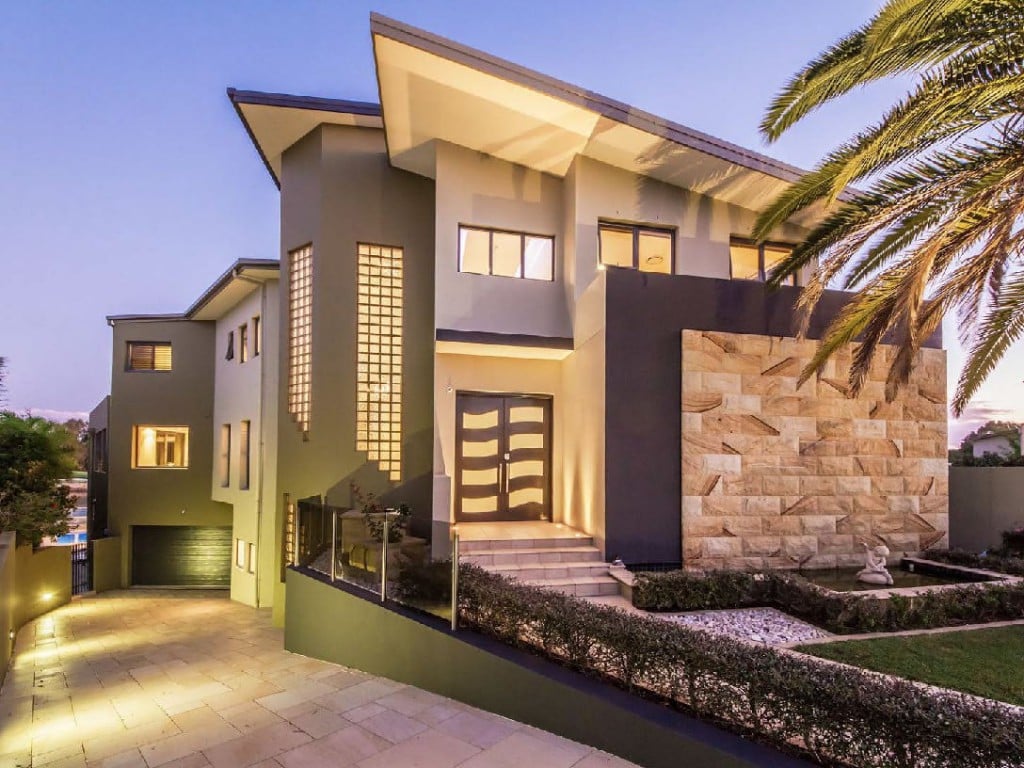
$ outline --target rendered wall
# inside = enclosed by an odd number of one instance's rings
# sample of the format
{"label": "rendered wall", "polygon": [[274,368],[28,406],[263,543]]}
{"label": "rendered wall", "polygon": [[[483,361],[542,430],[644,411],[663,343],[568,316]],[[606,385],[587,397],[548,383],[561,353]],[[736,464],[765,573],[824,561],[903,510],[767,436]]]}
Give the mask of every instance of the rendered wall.
{"label": "rendered wall", "polygon": [[10,660],[14,643],[11,633],[16,630],[14,612],[14,608],[16,600],[15,587],[15,558],[14,554],[15,536],[14,532],[6,533],[0,532],[0,685],[2,685]]}
{"label": "rendered wall", "polygon": [[1024,467],[949,467],[949,546],[974,552],[981,552],[1001,545],[1001,532],[1024,526]]}
{"label": "rendered wall", "polygon": [[69,602],[71,598],[71,548],[59,546],[43,548],[33,551],[30,545],[16,547],[15,558],[15,589],[14,624],[16,628],[44,613]]}
{"label": "rendered wall", "polygon": [[[210,475],[213,464],[214,323],[180,320],[165,322],[118,322],[113,328],[113,363],[108,438],[108,526],[110,535],[121,537],[121,586],[129,586],[131,577],[131,525],[230,526],[231,508],[210,499]],[[133,425],[187,425],[189,429],[189,465],[187,469],[132,469],[132,429]],[[127,341],[168,341],[172,343],[173,367],[171,371],[125,371],[126,345]]]}
{"label": "rendered wall", "polygon": [[[294,499],[326,494],[330,503],[343,506],[351,503],[350,482],[381,495],[385,503],[407,503],[414,509],[413,533],[429,536],[433,461],[434,211],[433,182],[390,167],[381,130],[322,125],[285,152],[282,160],[281,215],[280,358],[279,362],[276,514],[281,516],[285,492]],[[397,246],[404,248],[402,447],[402,478],[396,485],[356,445],[357,244],[361,243]],[[287,281],[289,252],[312,242],[313,270],[311,423],[308,435],[303,436],[287,409]]]}
{"label": "rendered wall", "polygon": [[[436,302],[436,328],[547,336],[571,336],[571,325],[563,286],[562,181],[555,177],[457,146],[439,142],[436,148],[436,293],[443,300]],[[462,224],[555,236],[554,281],[543,281],[461,273],[458,268],[459,247],[458,228]]]}
{"label": "rendered wall", "polygon": [[863,564],[863,544],[886,544],[895,557],[947,544],[948,504],[945,352],[936,348],[921,351],[913,380],[891,404],[884,401],[884,381],[893,348],[884,346],[859,398],[846,395],[851,351],[842,352],[826,365],[821,377],[796,388],[797,376],[816,351],[816,342],[758,335],[685,330],[682,334],[682,418],[683,558],[687,566],[766,567],[831,567]]}
{"label": "rendered wall", "polygon": [[121,541],[118,536],[92,540],[92,548],[93,590],[98,593],[113,590],[120,588],[121,560]]}

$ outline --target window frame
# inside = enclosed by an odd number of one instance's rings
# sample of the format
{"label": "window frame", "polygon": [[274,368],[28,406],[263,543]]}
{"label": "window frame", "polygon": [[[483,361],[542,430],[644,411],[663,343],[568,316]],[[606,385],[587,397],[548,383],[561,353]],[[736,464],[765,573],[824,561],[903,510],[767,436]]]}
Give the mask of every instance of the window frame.
{"label": "window frame", "polygon": [[[171,341],[127,340],[125,347],[126,355],[124,371],[134,373],[168,373],[173,371],[173,345]],[[153,347],[153,359],[154,367],[150,368],[137,368],[132,366],[132,350],[133,346],[149,346]],[[165,346],[169,348],[171,357],[171,365],[167,368],[156,368],[156,348]]]}
{"label": "window frame", "polygon": [[[597,230],[598,250],[598,267],[606,269],[610,267],[629,268],[649,274],[667,274],[645,270],[641,270],[639,264],[639,243],[641,233],[648,232],[660,235],[668,235],[670,239],[670,262],[668,274],[672,275],[676,274],[676,256],[677,228],[674,227],[603,218],[599,218]],[[628,267],[612,264],[607,264],[603,261],[601,233],[605,229],[613,231],[632,233],[632,266]]]}
{"label": "window frame", "polygon": [[[735,245],[756,248],[758,255],[758,272],[759,276],[757,279],[736,277],[733,272],[733,263],[731,251],[729,261],[730,280],[743,280],[749,282],[759,282],[763,283],[767,281],[767,271],[765,267],[765,248],[771,248],[788,249],[791,253],[797,244],[780,241],[765,241],[760,243],[750,238],[731,236],[729,242],[730,248]],[[787,279],[792,282],[784,282],[782,286],[795,287],[801,287],[797,274],[793,274]]]}
{"label": "window frame", "polygon": [[[556,268],[556,235],[471,224],[460,222],[457,226],[457,271],[461,274],[467,274],[485,277],[495,277],[520,280],[528,280],[534,282],[555,282]],[[488,273],[483,273],[463,270],[463,255],[461,234],[463,229],[486,233],[488,237]],[[494,237],[495,233],[518,236],[520,240],[519,276],[494,274]],[[551,241],[551,251],[550,278],[534,278],[526,277],[526,265],[525,261],[526,251],[525,243],[528,237]]]}
{"label": "window frame", "polygon": [[261,353],[262,348],[261,337],[261,315],[255,315],[251,318],[253,345],[253,357],[258,357]]}
{"label": "window frame", "polygon": [[218,461],[218,469],[220,484],[221,488],[230,488],[231,469],[232,427],[230,423],[222,423],[220,430]]}
{"label": "window frame", "polygon": [[[132,470],[188,470],[190,466],[190,447],[191,429],[189,425],[181,424],[162,424],[141,423],[132,425],[131,442],[131,462],[130,466]],[[162,431],[173,431],[177,434],[181,434],[181,430],[184,430],[183,463],[172,465],[160,464],[140,466],[138,462],[138,451],[139,435],[142,429],[152,429],[158,433]]]}
{"label": "window frame", "polygon": [[248,323],[242,323],[238,329],[239,351],[239,360],[240,364],[246,363],[250,358],[248,346],[249,340],[249,332]]}
{"label": "window frame", "polygon": [[249,490],[251,483],[251,420],[241,420],[239,428],[238,440],[239,448],[239,462],[238,466],[239,472],[238,486],[239,490]]}

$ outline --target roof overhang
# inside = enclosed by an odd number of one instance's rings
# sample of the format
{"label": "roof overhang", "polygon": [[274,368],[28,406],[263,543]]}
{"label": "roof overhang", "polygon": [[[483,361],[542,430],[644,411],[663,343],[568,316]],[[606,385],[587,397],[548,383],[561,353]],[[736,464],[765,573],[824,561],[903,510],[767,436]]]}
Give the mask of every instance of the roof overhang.
{"label": "roof overhang", "polygon": [[380,105],[372,103],[241,90],[227,88],[227,94],[276,185],[280,188],[281,158],[285,151],[321,124],[382,128]]}
{"label": "roof overhang", "polygon": [[[434,177],[434,142],[445,141],[559,177],[565,176],[576,156],[585,156],[618,168],[647,176],[749,209],[761,210],[805,171],[605,97],[379,15],[371,13],[371,31],[389,156],[394,166],[428,177]],[[793,222],[805,226],[822,217],[823,209],[818,205],[795,216]]]}
{"label": "roof overhang", "polygon": [[278,261],[262,259],[248,259],[237,261],[211,285],[185,313],[190,320],[205,321],[217,320],[266,281],[278,279],[280,270]]}

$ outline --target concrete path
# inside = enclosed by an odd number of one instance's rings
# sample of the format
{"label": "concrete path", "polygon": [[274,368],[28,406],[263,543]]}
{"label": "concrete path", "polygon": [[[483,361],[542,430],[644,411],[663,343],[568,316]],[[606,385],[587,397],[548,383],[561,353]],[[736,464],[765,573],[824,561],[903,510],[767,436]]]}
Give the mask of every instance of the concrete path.
{"label": "concrete path", "polygon": [[409,686],[283,651],[283,631],[271,627],[269,614],[228,601],[222,592],[126,591],[83,597],[26,625],[18,634],[15,657],[0,695],[0,768],[156,767],[201,768],[356,766],[363,768],[514,768],[629,768],[632,764],[594,749]]}

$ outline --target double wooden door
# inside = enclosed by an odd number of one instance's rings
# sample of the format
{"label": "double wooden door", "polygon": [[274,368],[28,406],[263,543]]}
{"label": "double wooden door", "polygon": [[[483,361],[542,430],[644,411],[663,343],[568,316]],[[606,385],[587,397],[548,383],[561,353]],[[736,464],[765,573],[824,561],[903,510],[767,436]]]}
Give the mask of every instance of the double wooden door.
{"label": "double wooden door", "polygon": [[473,522],[551,520],[551,399],[546,397],[506,394],[501,395],[458,393],[456,407],[456,451],[455,514],[456,522]]}

